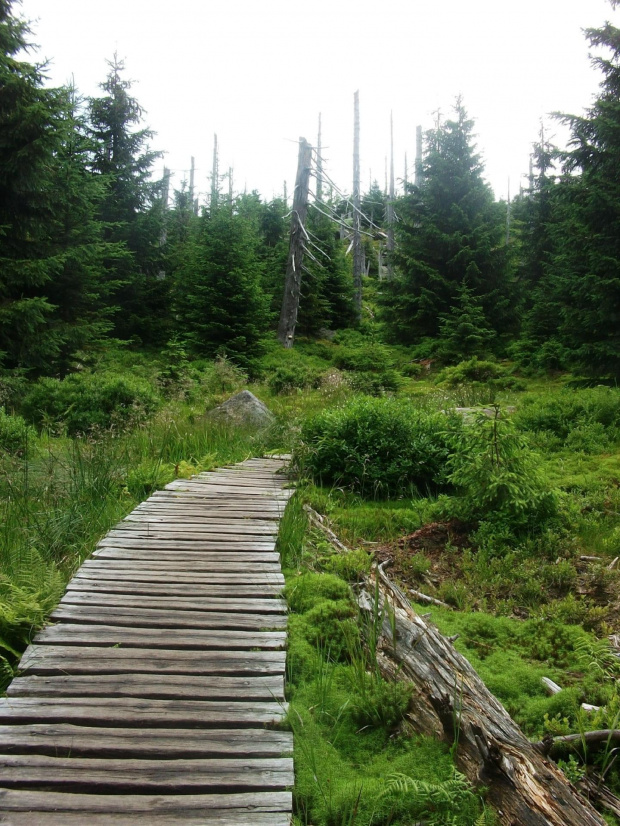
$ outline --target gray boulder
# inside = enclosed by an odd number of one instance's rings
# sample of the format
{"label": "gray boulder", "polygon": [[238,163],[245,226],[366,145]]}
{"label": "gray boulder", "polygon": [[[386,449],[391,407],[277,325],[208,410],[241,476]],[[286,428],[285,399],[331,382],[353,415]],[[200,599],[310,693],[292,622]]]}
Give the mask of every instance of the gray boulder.
{"label": "gray boulder", "polygon": [[207,413],[207,418],[215,422],[241,427],[260,429],[267,427],[276,419],[267,406],[247,390],[243,390],[230,398]]}

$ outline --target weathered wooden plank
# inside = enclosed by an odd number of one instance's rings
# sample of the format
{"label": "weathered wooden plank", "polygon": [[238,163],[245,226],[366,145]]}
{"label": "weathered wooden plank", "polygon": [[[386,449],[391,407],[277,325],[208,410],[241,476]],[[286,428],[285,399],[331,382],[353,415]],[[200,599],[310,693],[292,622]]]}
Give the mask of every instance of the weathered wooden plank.
{"label": "weathered wooden plank", "polygon": [[286,704],[277,702],[160,700],[156,699],[83,697],[73,698],[10,697],[0,699],[0,724],[14,723],[23,724],[50,721],[87,725],[106,725],[128,727],[168,728],[173,727],[251,727],[259,725],[271,725],[281,722],[286,712]]}
{"label": "weathered wooden plank", "polygon": [[193,575],[187,572],[174,573],[153,571],[149,573],[115,571],[80,569],[76,574],[73,581],[78,582],[94,581],[100,583],[106,581],[154,583],[159,582],[163,583],[208,584],[217,584],[233,586],[238,583],[252,583],[256,585],[284,585],[284,579],[281,574],[273,573],[252,573],[250,569],[246,573],[236,572],[198,572]]}
{"label": "weathered wooden plank", "polygon": [[[216,495],[225,497],[227,498],[240,492],[237,486],[218,483],[195,483],[183,481],[175,481],[164,487],[165,491],[194,492],[204,492],[212,496]],[[243,493],[243,498],[256,501],[267,500],[282,502],[286,502],[290,497],[291,493],[285,490],[268,490],[262,488],[244,488]]]}
{"label": "weathered wooden plank", "polygon": [[[193,810],[187,810],[183,808],[169,814],[159,813],[129,812],[125,814],[115,813],[87,813],[87,824],[95,826],[129,826],[129,824],[146,824],[156,826],[291,826],[291,815],[284,812],[254,813],[247,811],[211,809],[200,814]],[[74,812],[55,813],[46,811],[42,812],[30,809],[26,812],[11,812],[6,814],[0,813],[0,826],[71,826],[84,826],[84,815]],[[36,794],[40,792],[17,791],[16,794]],[[179,795],[179,805],[182,805],[184,795]]]}
{"label": "weathered wooden plank", "polygon": [[284,674],[285,652],[277,650],[247,651],[213,651],[209,652],[181,650],[175,650],[173,659],[166,649],[146,649],[115,647],[44,645],[29,645],[20,661],[19,670],[23,675],[68,674],[128,673],[189,674],[216,675]]}
{"label": "weathered wooden plank", "polygon": [[206,650],[275,649],[282,648],[286,641],[286,633],[277,631],[211,630],[176,628],[155,628],[59,623],[45,628],[34,637],[34,645],[72,645],[83,646],[87,645],[108,646],[120,645],[133,648],[161,648],[173,651],[180,649],[208,651]]}
{"label": "weathered wooden plank", "polygon": [[95,550],[91,558],[95,560],[101,559],[112,560],[146,560],[155,562],[178,561],[192,563],[216,559],[229,562],[262,563],[276,563],[280,561],[279,553],[271,551],[239,552],[228,552],[211,550],[207,551],[178,551],[114,548],[105,547]]}
{"label": "weathered wooden plank", "polygon": [[283,512],[286,506],[286,502],[270,500],[248,502],[228,496],[215,496],[201,491],[187,492],[158,491],[135,508],[134,512],[140,514],[151,509],[165,509],[175,508],[179,506],[195,510],[197,516],[208,514],[221,517],[227,513],[233,514],[237,520],[258,518],[265,521]]}
{"label": "weathered wooden plank", "polygon": [[77,812],[85,814],[112,813],[134,814],[169,813],[176,815],[181,811],[200,813],[206,823],[209,811],[246,811],[251,814],[266,812],[290,812],[292,808],[292,796],[290,792],[272,792],[218,795],[210,794],[188,795],[129,795],[125,796],[65,794],[58,792],[17,791],[0,789],[0,811],[5,815],[9,812]]}
{"label": "weathered wooden plank", "polygon": [[159,559],[155,554],[153,559],[141,559],[109,558],[101,560],[97,558],[85,561],[81,567],[82,571],[95,573],[104,571],[115,572],[125,571],[137,573],[147,572],[196,573],[246,573],[251,570],[261,574],[279,574],[282,566],[277,562],[271,562],[248,560],[237,561],[219,560],[217,554],[207,559],[199,557],[187,560]]}
{"label": "weathered wooden plank", "polygon": [[141,607],[131,608],[123,606],[95,606],[89,600],[87,604],[79,605],[61,604],[52,613],[50,619],[55,622],[79,622],[86,625],[95,624],[104,624],[120,626],[159,628],[232,629],[253,630],[286,629],[287,617],[283,614],[254,614],[238,612],[194,611],[164,610]]}
{"label": "weathered wooden plank", "polygon": [[249,552],[254,551],[274,551],[275,542],[270,540],[246,539],[238,539],[223,535],[213,534],[210,539],[188,540],[182,538],[170,539],[144,539],[129,537],[120,538],[112,537],[105,537],[98,543],[98,547],[121,547],[150,549],[159,548],[163,550],[187,550],[191,549],[198,550],[236,550]]}
{"label": "weathered wooden plank", "polygon": [[[187,597],[188,593],[187,584],[158,583],[101,581],[74,578],[67,586],[68,591],[75,590],[85,593],[90,590],[96,592],[131,594],[150,594],[161,597]],[[210,599],[214,597],[223,597],[232,598],[236,597],[265,598],[269,596],[277,597],[281,595],[282,585],[273,585],[235,582],[228,584],[192,584],[191,589],[192,597]]]}
{"label": "weathered wooden plank", "polygon": [[291,733],[260,728],[228,729],[156,729],[83,726],[64,723],[47,723],[26,725],[17,724],[0,726],[0,753],[47,754],[51,756],[108,757],[140,757],[153,759],[243,757],[278,757],[292,754],[293,740]]}
{"label": "weathered wooden plank", "polygon": [[[7,688],[8,697],[124,697],[164,699],[190,699],[194,700],[211,699],[236,701],[240,700],[267,701],[281,700],[285,696],[283,675],[239,677],[221,676],[165,675],[139,674],[108,675],[102,674],[94,681],[90,675],[73,675],[16,677]],[[3,745],[0,739],[0,752]]]}
{"label": "weathered wooden plank", "polygon": [[135,520],[122,520],[112,529],[114,533],[119,532],[146,533],[150,536],[157,535],[167,538],[170,532],[201,538],[204,534],[217,533],[225,533],[237,536],[253,535],[263,535],[276,536],[278,531],[277,526],[272,523],[266,523],[262,520],[254,522],[249,520],[237,525],[226,523],[220,519],[206,519],[202,522],[189,523],[186,519],[182,524],[160,520],[156,521],[144,519],[139,521]]}
{"label": "weathered wooden plank", "polygon": [[122,794],[148,794],[156,791],[160,794],[213,793],[241,792],[255,790],[284,790],[294,782],[292,758],[226,759],[180,759],[170,760],[132,759],[61,757],[42,755],[0,755],[0,777],[3,788],[41,788],[71,792]]}
{"label": "weathered wooden plank", "polygon": [[59,605],[112,606],[141,609],[173,610],[177,612],[191,611],[198,612],[244,612],[269,615],[269,622],[273,621],[272,614],[285,614],[287,610],[286,603],[280,599],[247,599],[236,597],[227,598],[210,596],[205,598],[191,596],[169,597],[164,596],[119,594],[93,591],[89,589],[84,591],[68,590]]}

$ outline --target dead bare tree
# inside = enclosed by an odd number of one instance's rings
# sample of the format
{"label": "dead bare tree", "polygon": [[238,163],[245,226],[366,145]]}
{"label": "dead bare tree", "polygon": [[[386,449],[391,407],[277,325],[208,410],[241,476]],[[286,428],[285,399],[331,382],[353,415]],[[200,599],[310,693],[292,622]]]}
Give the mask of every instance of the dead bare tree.
{"label": "dead bare tree", "polygon": [[353,190],[352,194],[353,214],[353,266],[354,300],[355,310],[358,321],[361,317],[362,305],[362,274],[364,266],[361,238],[361,191],[360,154],[360,125],[359,102],[359,90],[354,93],[354,140],[353,163]]}
{"label": "dead bare tree", "polygon": [[312,148],[305,138],[300,137],[299,144],[298,165],[293,200],[290,235],[289,250],[285,280],[283,300],[278,329],[278,339],[284,348],[289,348],[293,346],[300,299],[304,249],[304,242],[308,237],[305,227],[309,195],[309,183],[312,160]]}

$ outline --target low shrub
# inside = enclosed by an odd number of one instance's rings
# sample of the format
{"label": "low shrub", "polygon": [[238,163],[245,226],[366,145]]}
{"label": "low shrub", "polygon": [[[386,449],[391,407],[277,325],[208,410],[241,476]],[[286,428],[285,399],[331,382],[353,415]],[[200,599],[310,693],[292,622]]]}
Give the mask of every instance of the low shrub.
{"label": "low shrub", "polygon": [[71,436],[87,433],[94,430],[106,430],[113,427],[124,429],[143,420],[156,409],[159,399],[149,382],[135,377],[107,374],[80,373],[71,375],[64,379],[42,378],[33,386],[24,399],[22,412],[27,420],[40,427],[52,427],[64,430]]}
{"label": "low shrub", "polygon": [[[580,442],[590,444],[603,439],[601,426],[610,438],[616,438],[620,423],[620,389],[614,388],[598,387],[580,390],[568,389],[553,395],[543,394],[523,399],[523,404],[515,414],[514,421],[521,430],[534,432],[548,431],[565,441],[576,428],[582,428],[574,438],[575,446]],[[600,428],[592,427],[599,424]]]}
{"label": "low shrub", "polygon": [[386,392],[397,392],[403,384],[402,378],[396,370],[389,368],[379,372],[363,371],[349,373],[349,381],[353,389],[359,392],[376,396]]}
{"label": "low shrub", "polygon": [[447,485],[447,462],[456,431],[462,423],[439,413],[416,408],[406,401],[388,398],[357,398],[339,407],[325,411],[307,420],[302,427],[300,438],[294,452],[294,461],[299,469],[321,483],[346,486],[366,495],[382,496],[420,490],[439,489]]}
{"label": "low shrub", "polygon": [[293,579],[288,582],[285,589],[285,594],[290,610],[295,613],[302,614],[310,610],[322,601],[327,600],[339,601],[344,600],[351,600],[352,592],[346,582],[335,575],[307,573]]}
{"label": "low shrub", "polygon": [[268,380],[268,387],[273,394],[283,394],[292,392],[299,389],[312,388],[316,388],[320,386],[321,382],[321,372],[301,364],[296,364],[295,363],[278,366],[270,376]]}
{"label": "low shrub", "polygon": [[479,385],[486,385],[497,390],[502,390],[506,389],[519,390],[525,389],[525,383],[511,375],[509,370],[504,366],[495,362],[482,360],[474,357],[467,361],[463,361],[453,367],[447,367],[438,375],[437,384],[447,388],[456,388],[466,384]]}
{"label": "low shrub", "polygon": [[4,408],[0,407],[0,452],[5,452],[14,456],[21,456],[26,455],[28,440],[34,436],[34,431],[30,428],[22,417],[18,415],[10,415],[5,412]]}
{"label": "low shrub", "polygon": [[352,347],[343,347],[334,354],[334,363],[339,369],[362,372],[375,372],[382,373],[393,367],[393,359],[390,350],[384,345],[373,342],[364,342],[358,346]]}

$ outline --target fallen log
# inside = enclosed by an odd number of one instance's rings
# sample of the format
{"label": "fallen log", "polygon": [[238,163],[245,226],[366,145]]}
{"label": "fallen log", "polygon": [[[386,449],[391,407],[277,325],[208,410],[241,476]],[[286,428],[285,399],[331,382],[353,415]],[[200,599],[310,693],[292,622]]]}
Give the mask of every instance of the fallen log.
{"label": "fallen log", "polygon": [[389,680],[406,680],[416,687],[409,720],[415,730],[426,735],[437,736],[453,746],[457,766],[473,784],[487,786],[487,800],[496,810],[503,826],[605,826],[605,822],[588,801],[581,797],[560,770],[529,741],[496,698],[492,695],[469,663],[436,628],[421,618],[412,608],[404,593],[379,569],[374,569],[359,597],[360,609],[373,612],[378,598],[382,621],[377,660],[382,673]]}

